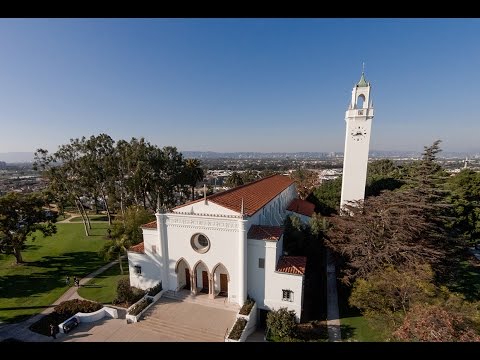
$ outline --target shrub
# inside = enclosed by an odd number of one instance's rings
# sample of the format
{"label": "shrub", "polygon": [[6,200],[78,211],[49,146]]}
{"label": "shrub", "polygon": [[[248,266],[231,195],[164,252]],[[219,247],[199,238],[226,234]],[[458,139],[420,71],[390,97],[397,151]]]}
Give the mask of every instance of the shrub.
{"label": "shrub", "polygon": [[69,300],[61,303],[54,308],[54,312],[62,316],[64,315],[68,317],[67,318],[72,316],[79,312],[85,313],[89,313],[94,312],[101,309],[103,306],[99,303],[94,302],[86,300],[75,299],[73,300]]}
{"label": "shrub", "polygon": [[150,296],[154,297],[156,295],[161,291],[162,291],[162,282],[160,282],[160,283],[153,287],[149,289],[148,290],[147,294]]}
{"label": "shrub", "polygon": [[239,312],[239,314],[244,315],[249,315],[255,303],[254,299],[248,298],[247,299],[243,305]]}
{"label": "shrub", "polygon": [[150,304],[152,303],[152,299],[148,298],[145,298],[137,304],[131,309],[130,308],[129,314],[132,315],[136,316]]}
{"label": "shrub", "polygon": [[271,332],[272,336],[276,336],[284,341],[288,338],[294,337],[295,333],[296,324],[295,317],[295,311],[289,310],[285,307],[276,310],[270,311],[267,315],[267,327]]}
{"label": "shrub", "polygon": [[129,278],[122,278],[118,281],[117,290],[117,297],[113,300],[113,304],[123,304],[130,305],[138,301],[145,295],[145,291],[134,287],[131,288]]}
{"label": "shrub", "polygon": [[102,308],[101,304],[85,300],[74,299],[74,300],[65,301],[61,303],[55,307],[53,312],[49,314],[44,316],[39,320],[33,324],[29,328],[30,330],[46,336],[50,336],[50,323],[56,326],[74,315],[79,312],[90,313],[98,310]]}
{"label": "shrub", "polygon": [[238,318],[231,331],[229,335],[229,339],[238,340],[239,340],[242,334],[247,322],[244,318]]}

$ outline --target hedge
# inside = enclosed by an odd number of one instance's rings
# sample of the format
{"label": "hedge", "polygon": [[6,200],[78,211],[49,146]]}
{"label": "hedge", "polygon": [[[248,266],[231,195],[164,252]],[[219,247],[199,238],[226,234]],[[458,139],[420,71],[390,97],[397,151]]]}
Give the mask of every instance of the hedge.
{"label": "hedge", "polygon": [[229,335],[229,339],[238,340],[239,340],[247,323],[247,320],[243,318],[237,318],[237,320],[232,329],[232,330]]}

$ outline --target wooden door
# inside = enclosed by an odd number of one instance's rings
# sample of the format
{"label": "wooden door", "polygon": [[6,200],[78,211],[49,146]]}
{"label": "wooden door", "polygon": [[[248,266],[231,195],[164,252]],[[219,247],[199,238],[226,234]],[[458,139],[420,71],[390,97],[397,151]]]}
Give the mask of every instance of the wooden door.
{"label": "wooden door", "polygon": [[208,275],[207,271],[202,271],[202,288],[208,291],[209,287],[208,280]]}
{"label": "wooden door", "polygon": [[220,274],[220,291],[226,294],[228,293],[228,283],[227,274]]}
{"label": "wooden door", "polygon": [[184,288],[188,290],[191,290],[191,285],[190,272],[188,268],[186,268],[185,271],[185,278],[186,284]]}

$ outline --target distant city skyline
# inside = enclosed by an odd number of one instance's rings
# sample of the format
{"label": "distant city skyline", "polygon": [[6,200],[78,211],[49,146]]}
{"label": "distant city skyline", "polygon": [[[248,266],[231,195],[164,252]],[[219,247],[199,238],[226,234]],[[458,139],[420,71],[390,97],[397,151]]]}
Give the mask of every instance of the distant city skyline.
{"label": "distant city skyline", "polygon": [[344,118],[354,84],[359,80],[364,62],[366,78],[372,83],[372,97],[375,110],[370,149],[378,151],[419,151],[441,138],[443,151],[480,153],[480,122],[475,112],[477,105],[476,91],[480,80],[480,49],[476,44],[480,35],[480,19],[0,19],[0,152],[32,152],[41,147],[53,152],[72,138],[108,133],[115,140],[143,137],[160,147],[171,145],[182,151],[247,152],[343,152],[345,129]]}

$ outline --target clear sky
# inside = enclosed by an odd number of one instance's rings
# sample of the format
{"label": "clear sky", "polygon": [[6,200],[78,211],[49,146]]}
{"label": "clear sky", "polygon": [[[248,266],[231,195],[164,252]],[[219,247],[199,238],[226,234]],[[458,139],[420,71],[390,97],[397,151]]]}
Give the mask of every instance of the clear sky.
{"label": "clear sky", "polygon": [[480,100],[480,19],[0,19],[0,152],[33,151],[40,147],[53,151],[70,139],[105,132],[116,140],[142,136],[158,146],[173,145],[180,150],[289,152],[306,151],[343,151],[345,127],[344,117],[354,84],[359,80],[364,61],[367,80],[372,83],[372,96],[375,109],[370,150],[421,150],[438,138],[443,140],[442,148],[447,151],[480,151],[480,119],[477,110]]}

